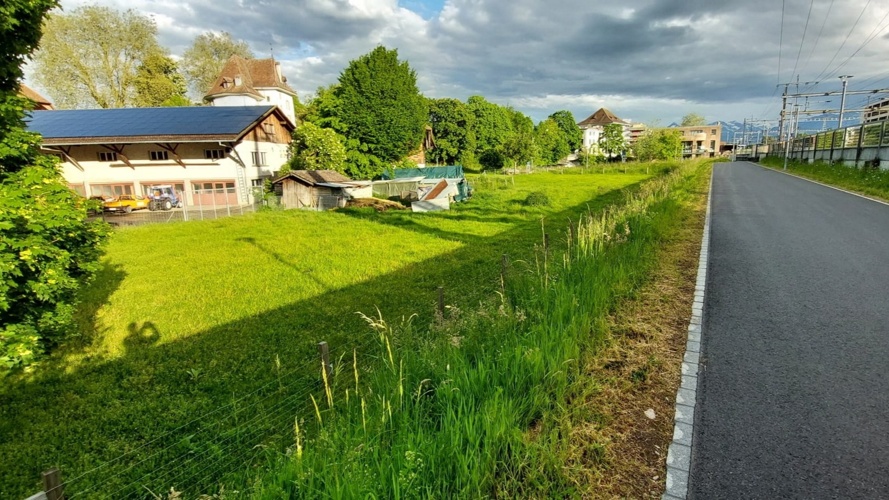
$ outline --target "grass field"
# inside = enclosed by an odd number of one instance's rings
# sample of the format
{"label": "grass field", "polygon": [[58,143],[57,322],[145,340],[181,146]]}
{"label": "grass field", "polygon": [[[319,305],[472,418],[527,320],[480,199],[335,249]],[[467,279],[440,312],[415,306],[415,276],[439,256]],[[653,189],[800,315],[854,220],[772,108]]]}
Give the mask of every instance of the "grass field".
{"label": "grass field", "polygon": [[[789,160],[788,165],[789,172],[797,175],[866,195],[875,197],[885,200],[889,200],[889,170],[865,169],[844,166],[839,164],[830,165],[825,162],[818,162],[812,163]],[[783,169],[784,161],[783,157],[767,157],[761,162],[765,166],[776,169]]]}
{"label": "grass field", "polygon": [[[500,259],[505,252],[513,262],[533,263],[543,231],[549,232],[552,250],[565,249],[568,220],[624,199],[619,190],[647,179],[646,167],[633,167],[626,173],[539,173],[528,175],[475,177],[475,199],[449,212],[428,214],[350,210],[335,213],[273,212],[220,220],[148,226],[117,231],[110,243],[102,273],[85,294],[80,313],[80,333],[32,371],[5,378],[0,389],[0,498],[21,498],[38,490],[40,472],[54,465],[61,468],[70,496],[118,498],[125,495],[151,496],[175,488],[189,492],[215,492],[230,473],[240,474],[252,464],[263,464],[283,442],[292,443],[293,411],[319,389],[316,343],[327,340],[334,356],[373,356],[378,339],[356,311],[374,315],[377,308],[391,321],[417,314],[412,322],[425,328],[432,323],[437,287],[444,286],[447,303],[465,311],[490,298],[499,287]],[[550,206],[526,206],[523,202],[531,192],[546,192]]]}

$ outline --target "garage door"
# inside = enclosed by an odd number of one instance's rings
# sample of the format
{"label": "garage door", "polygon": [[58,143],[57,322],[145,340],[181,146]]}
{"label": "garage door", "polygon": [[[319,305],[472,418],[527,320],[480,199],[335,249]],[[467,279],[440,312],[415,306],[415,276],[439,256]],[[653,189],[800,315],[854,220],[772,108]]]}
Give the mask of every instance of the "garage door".
{"label": "garage door", "polygon": [[218,180],[214,181],[192,181],[193,197],[193,205],[201,207],[217,207],[234,205],[238,205],[238,200],[234,180]]}

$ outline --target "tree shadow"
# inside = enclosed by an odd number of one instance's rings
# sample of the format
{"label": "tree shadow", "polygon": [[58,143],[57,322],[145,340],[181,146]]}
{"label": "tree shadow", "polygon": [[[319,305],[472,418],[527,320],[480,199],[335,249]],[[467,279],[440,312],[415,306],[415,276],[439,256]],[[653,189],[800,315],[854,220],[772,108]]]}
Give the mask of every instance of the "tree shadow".
{"label": "tree shadow", "polygon": [[[398,270],[167,342],[153,322],[130,323],[121,356],[91,359],[74,367],[64,366],[62,356],[51,359],[34,374],[8,379],[0,389],[0,498],[23,498],[37,490],[41,471],[59,466],[65,478],[73,478],[65,491],[87,497],[146,497],[146,491],[170,491],[171,486],[191,497],[215,492],[231,473],[239,474],[266,458],[264,450],[292,445],[294,416],[311,417],[309,394],[320,387],[317,343],[327,341],[333,363],[356,356],[363,367],[371,364],[378,350],[376,335],[356,311],[372,315],[378,308],[389,322],[415,315],[419,331],[435,321],[436,287],[444,286],[447,303],[468,311],[499,288],[501,254],[533,261],[542,234],[539,220],[520,221],[504,232],[488,237],[449,234],[459,241],[470,243],[453,251],[404,266]],[[623,190],[614,190],[587,202],[547,215],[553,249],[563,246],[568,220],[621,200]],[[97,310],[119,286],[126,274],[118,267],[106,265],[87,295],[92,299],[83,314],[95,331]],[[286,266],[297,265],[252,238],[239,238]],[[427,227],[383,217],[369,219],[423,233],[436,233]]]}
{"label": "tree shadow", "polygon": [[127,274],[121,265],[109,263],[107,260],[102,262],[101,266],[94,278],[80,293],[78,306],[74,315],[75,332],[72,338],[64,348],[82,348],[90,346],[105,333],[99,326],[97,320],[98,311],[107,303],[111,296],[120,286]]}

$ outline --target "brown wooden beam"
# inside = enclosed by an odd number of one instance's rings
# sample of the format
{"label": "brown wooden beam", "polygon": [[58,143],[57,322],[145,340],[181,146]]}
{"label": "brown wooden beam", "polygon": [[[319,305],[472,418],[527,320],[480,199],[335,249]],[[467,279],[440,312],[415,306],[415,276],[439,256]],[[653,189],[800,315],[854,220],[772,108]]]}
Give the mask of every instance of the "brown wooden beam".
{"label": "brown wooden beam", "polygon": [[126,165],[135,171],[135,168],[132,164],[129,159],[124,153],[124,149],[127,145],[116,146],[118,145],[103,145],[101,146],[116,153],[119,159]]}
{"label": "brown wooden beam", "polygon": [[174,146],[170,144],[164,144],[156,143],[157,146],[167,151],[172,155],[174,160],[178,164],[184,168],[186,168],[186,165],[176,151],[178,149],[179,143]]}
{"label": "brown wooden beam", "polygon": [[66,160],[72,164],[81,171],[84,171],[84,169],[75,158],[71,155],[71,150],[74,146],[68,146],[67,148],[63,146],[59,146],[55,148],[51,147],[44,147],[46,150],[60,153]]}

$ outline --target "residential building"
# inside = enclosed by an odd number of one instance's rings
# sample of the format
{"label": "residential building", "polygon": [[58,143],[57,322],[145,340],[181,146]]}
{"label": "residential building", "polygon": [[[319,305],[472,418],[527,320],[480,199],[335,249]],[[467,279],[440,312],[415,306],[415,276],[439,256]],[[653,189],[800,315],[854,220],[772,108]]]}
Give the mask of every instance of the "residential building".
{"label": "residential building", "polygon": [[862,118],[864,124],[879,122],[889,120],[889,97],[876,102],[867,106]]}
{"label": "residential building", "polygon": [[287,79],[282,75],[280,63],[272,59],[247,59],[233,54],[226,63],[216,81],[204,98],[211,106],[262,106],[277,105],[292,124],[296,124],[294,103],[297,93],[287,85]]}
{"label": "residential building", "polygon": [[62,161],[63,175],[73,190],[84,196],[131,194],[146,194],[151,185],[168,184],[183,194],[187,205],[245,204],[254,202],[251,187],[261,185],[286,163],[294,125],[278,106],[257,106],[137,108],[33,111],[28,120],[28,129],[42,134],[44,152],[57,155]]}
{"label": "residential building", "polygon": [[715,157],[719,154],[721,146],[722,125],[718,123],[711,125],[676,127],[670,127],[670,129],[679,130],[682,135],[682,152],[683,158]]}
{"label": "residential building", "polygon": [[622,128],[625,140],[629,144],[630,136],[630,123],[617,117],[615,114],[605,108],[601,108],[584,120],[577,124],[582,132],[582,146],[584,151],[598,151],[599,143],[606,125],[613,124],[619,124]]}
{"label": "residential building", "polygon": [[35,102],[34,110],[50,110],[54,109],[53,105],[48,99],[24,84],[20,84],[19,91],[19,95],[27,98]]}

